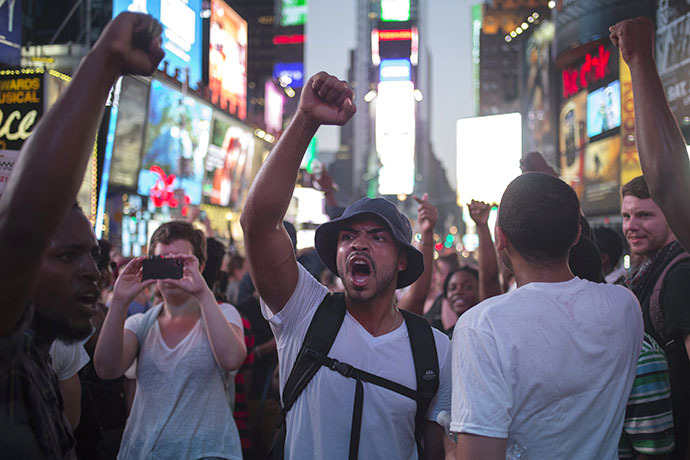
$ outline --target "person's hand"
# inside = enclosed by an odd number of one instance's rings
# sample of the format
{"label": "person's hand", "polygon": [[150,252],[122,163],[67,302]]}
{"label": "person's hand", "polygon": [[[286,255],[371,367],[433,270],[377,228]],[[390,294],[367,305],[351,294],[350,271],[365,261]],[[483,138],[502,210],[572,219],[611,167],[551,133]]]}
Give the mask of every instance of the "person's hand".
{"label": "person's hand", "polygon": [[165,54],[161,46],[162,42],[161,35],[163,28],[159,21],[147,14],[128,12],[123,12],[113,19],[105,28],[94,46],[94,50],[104,50],[114,65],[118,67],[119,73],[124,74],[128,73],[135,74],[150,75],[155,71]]}
{"label": "person's hand", "polygon": [[480,201],[472,200],[468,205],[468,209],[470,216],[477,226],[486,225],[488,224],[488,220],[491,208],[491,205]]}
{"label": "person's hand", "polygon": [[419,204],[418,211],[418,221],[421,233],[433,232],[438,219],[438,213],[437,208],[428,201],[428,194],[425,193],[422,198],[413,195],[414,200]]}
{"label": "person's hand", "polygon": [[630,65],[636,60],[640,58],[653,61],[654,49],[654,25],[651,20],[645,17],[637,17],[637,18],[625,20],[609,27],[610,34],[610,38],[614,45],[618,47],[625,62]]}
{"label": "person's hand", "polygon": [[303,88],[299,106],[299,110],[318,124],[337,125],[343,125],[349,121],[357,110],[353,102],[354,93],[347,83],[325,72],[319,72],[310,78]]}
{"label": "person's hand", "polygon": [[139,257],[132,260],[121,270],[113,288],[113,296],[112,303],[122,305],[128,306],[142,290],[156,282],[156,280],[146,280],[142,281],[142,263],[147,257]]}
{"label": "person's hand", "polygon": [[336,190],[336,186],[327,170],[324,169],[320,175],[314,176],[314,181],[319,187],[319,189],[325,193],[333,192]]}
{"label": "person's hand", "polygon": [[205,293],[211,293],[209,288],[199,269],[199,261],[194,255],[178,254],[176,255],[171,255],[165,256],[181,260],[183,263],[183,275],[181,279],[169,279],[161,280],[161,282],[174,286],[198,298]]}
{"label": "person's hand", "polygon": [[543,157],[540,152],[528,152],[520,161],[520,168],[523,173],[530,172],[540,172],[548,174],[558,178],[558,174],[548,165],[546,161]]}

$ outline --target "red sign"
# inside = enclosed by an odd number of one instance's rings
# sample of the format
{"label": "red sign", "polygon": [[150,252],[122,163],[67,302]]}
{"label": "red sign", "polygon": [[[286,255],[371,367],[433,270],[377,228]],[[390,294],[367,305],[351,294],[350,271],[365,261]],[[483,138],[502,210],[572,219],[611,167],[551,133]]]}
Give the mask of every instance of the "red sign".
{"label": "red sign", "polygon": [[158,175],[156,182],[150,189],[149,194],[155,207],[161,207],[167,205],[172,208],[178,207],[182,201],[183,205],[181,211],[182,215],[186,216],[190,202],[190,197],[182,192],[180,195],[179,190],[174,190],[173,185],[176,178],[175,174],[166,175],[163,169],[155,165],[150,168],[150,171]]}
{"label": "red sign", "polygon": [[403,30],[379,30],[378,34],[380,41],[401,40],[412,40],[412,29],[405,29]]}
{"label": "red sign", "polygon": [[305,34],[294,34],[292,35],[278,35],[273,38],[273,42],[275,45],[298,44],[305,43]]}
{"label": "red sign", "polygon": [[579,69],[566,69],[562,71],[563,94],[564,99],[576,94],[582,89],[586,88],[592,83],[604,79],[609,72],[608,66],[611,52],[607,50],[600,44],[598,51],[598,55],[594,56],[588,53],[585,58],[584,62]]}

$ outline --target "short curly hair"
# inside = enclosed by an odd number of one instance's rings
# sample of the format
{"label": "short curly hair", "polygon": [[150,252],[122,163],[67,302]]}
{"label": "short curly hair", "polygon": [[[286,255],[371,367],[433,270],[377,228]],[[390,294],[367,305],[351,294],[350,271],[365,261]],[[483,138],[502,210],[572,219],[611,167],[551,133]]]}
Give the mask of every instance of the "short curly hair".
{"label": "short curly hair", "polygon": [[199,265],[203,265],[207,259],[207,245],[204,232],[194,227],[191,223],[185,221],[175,220],[163,224],[156,229],[150,239],[148,250],[149,255],[153,255],[157,243],[170,244],[174,241],[183,240],[189,241],[193,248],[193,253],[199,261]]}

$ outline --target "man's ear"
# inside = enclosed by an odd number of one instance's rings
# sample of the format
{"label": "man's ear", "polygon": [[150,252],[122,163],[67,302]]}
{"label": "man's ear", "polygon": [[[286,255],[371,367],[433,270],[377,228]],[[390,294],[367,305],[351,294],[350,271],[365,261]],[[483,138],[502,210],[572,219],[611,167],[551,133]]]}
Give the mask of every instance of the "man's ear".
{"label": "man's ear", "polygon": [[404,271],[407,267],[407,262],[408,264],[407,257],[407,251],[403,249],[400,252],[399,258],[398,259],[398,263],[397,267],[399,272]]}
{"label": "man's ear", "polygon": [[496,250],[499,251],[505,249],[507,249],[508,245],[508,240],[507,236],[505,232],[502,228],[496,225],[495,230],[495,237],[496,241],[495,242]]}

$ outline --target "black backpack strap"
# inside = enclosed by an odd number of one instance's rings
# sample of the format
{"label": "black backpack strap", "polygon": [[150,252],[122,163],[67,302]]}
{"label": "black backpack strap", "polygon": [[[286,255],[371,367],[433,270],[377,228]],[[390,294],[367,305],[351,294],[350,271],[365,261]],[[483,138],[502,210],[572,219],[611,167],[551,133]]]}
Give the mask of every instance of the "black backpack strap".
{"label": "black backpack strap", "polygon": [[343,293],[328,293],[317,308],[307,331],[297,358],[292,368],[282,392],[281,398],[282,406],[278,420],[279,431],[267,458],[279,460],[284,458],[284,447],[286,436],[286,420],[287,413],[295,403],[301,393],[322,365],[315,361],[312,357],[320,355],[327,356],[340,328],[346,312],[344,297]]}
{"label": "black backpack strap", "polygon": [[415,419],[415,438],[418,447],[419,459],[424,458],[421,442],[426,427],[426,416],[429,406],[439,387],[439,367],[437,351],[432,328],[424,318],[408,311],[400,310],[405,320],[410,341],[416,373],[418,398]]}

